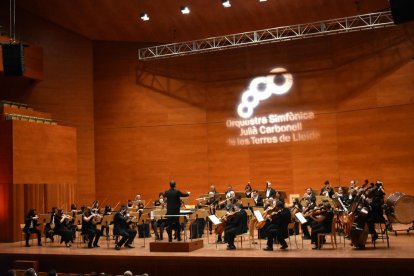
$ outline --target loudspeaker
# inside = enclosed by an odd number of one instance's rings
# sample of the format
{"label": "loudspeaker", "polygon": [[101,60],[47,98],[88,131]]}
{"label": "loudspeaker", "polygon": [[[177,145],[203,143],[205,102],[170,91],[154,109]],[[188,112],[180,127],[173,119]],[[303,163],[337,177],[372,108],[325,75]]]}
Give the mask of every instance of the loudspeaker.
{"label": "loudspeaker", "polygon": [[393,20],[395,24],[399,24],[414,20],[414,1],[412,0],[390,0],[391,13],[392,13]]}
{"label": "loudspeaker", "polygon": [[3,44],[2,46],[3,58],[3,63],[4,75],[7,76],[22,76],[25,70],[24,59],[24,48],[23,44],[18,43],[16,44]]}

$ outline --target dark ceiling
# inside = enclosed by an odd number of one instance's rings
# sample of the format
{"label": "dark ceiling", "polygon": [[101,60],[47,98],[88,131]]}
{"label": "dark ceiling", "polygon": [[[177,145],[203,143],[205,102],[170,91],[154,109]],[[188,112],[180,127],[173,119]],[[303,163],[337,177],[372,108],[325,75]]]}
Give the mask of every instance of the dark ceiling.
{"label": "dark ceiling", "polygon": [[[264,3],[257,0],[230,0],[232,5],[230,8],[224,8],[220,0],[16,0],[19,6],[32,13],[93,40],[159,42],[165,43],[185,41],[222,35],[295,24],[311,22],[379,11],[388,9],[388,0],[268,0]],[[151,21],[143,21],[139,19],[140,12],[148,12]],[[180,7],[186,5],[192,11],[187,15],[181,14]]]}

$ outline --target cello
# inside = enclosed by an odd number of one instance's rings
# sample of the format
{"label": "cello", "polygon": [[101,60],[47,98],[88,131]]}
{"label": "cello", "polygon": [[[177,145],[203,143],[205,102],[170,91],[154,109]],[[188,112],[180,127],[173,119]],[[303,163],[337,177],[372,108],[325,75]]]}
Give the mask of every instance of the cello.
{"label": "cello", "polygon": [[221,235],[224,231],[225,230],[227,221],[229,221],[235,217],[235,216],[240,210],[239,211],[231,212],[227,213],[227,214],[220,218],[221,222],[222,223],[218,224],[215,230],[215,232],[217,235]]}

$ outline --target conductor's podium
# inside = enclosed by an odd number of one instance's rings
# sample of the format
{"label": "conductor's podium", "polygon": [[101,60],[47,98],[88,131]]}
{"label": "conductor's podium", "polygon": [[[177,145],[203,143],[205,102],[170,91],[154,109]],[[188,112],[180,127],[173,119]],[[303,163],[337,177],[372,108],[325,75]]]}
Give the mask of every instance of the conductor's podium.
{"label": "conductor's podium", "polygon": [[191,252],[198,249],[203,248],[203,239],[195,239],[193,240],[167,242],[169,241],[163,242],[165,241],[150,242],[150,252]]}

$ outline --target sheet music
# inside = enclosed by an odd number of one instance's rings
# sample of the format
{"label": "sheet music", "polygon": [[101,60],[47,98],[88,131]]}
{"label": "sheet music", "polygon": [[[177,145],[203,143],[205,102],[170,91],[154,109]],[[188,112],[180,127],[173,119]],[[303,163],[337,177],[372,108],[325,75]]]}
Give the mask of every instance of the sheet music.
{"label": "sheet music", "polygon": [[302,213],[299,212],[295,214],[295,216],[302,224],[307,223],[307,219],[304,217]]}
{"label": "sheet music", "polygon": [[260,211],[261,210],[256,210],[255,209],[254,214],[258,222],[260,222],[264,221],[264,219]]}
{"label": "sheet music", "polygon": [[216,215],[212,215],[208,216],[208,217],[214,225],[217,225],[221,223],[219,219]]}

